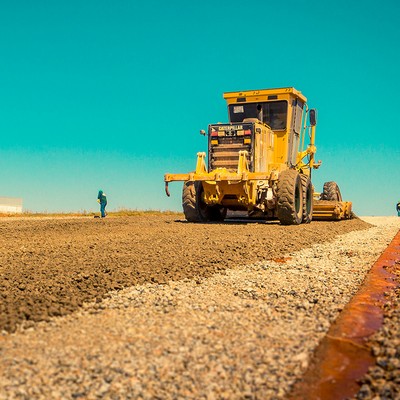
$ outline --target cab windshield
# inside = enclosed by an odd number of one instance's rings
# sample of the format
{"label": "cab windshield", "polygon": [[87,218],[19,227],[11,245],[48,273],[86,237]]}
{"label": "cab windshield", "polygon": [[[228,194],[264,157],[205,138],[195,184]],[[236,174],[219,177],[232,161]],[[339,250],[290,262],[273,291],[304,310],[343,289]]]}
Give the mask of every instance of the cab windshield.
{"label": "cab windshield", "polygon": [[269,101],[271,102],[255,103],[251,103],[235,104],[229,105],[229,114],[230,122],[241,122],[247,118],[257,118],[268,125],[274,130],[282,130],[286,129],[287,121],[287,101]]}

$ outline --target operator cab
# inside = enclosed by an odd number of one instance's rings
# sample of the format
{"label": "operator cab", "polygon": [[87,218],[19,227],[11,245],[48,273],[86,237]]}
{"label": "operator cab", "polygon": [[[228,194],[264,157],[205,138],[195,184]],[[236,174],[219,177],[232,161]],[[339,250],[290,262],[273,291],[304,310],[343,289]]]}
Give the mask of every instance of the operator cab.
{"label": "operator cab", "polygon": [[237,92],[226,92],[223,96],[227,103],[230,123],[235,124],[241,123],[248,118],[257,119],[271,128],[274,133],[273,140],[273,151],[275,163],[291,167],[297,165],[297,156],[299,152],[299,146],[304,141],[300,138],[305,138],[306,130],[305,118],[307,110],[306,102],[307,100],[299,91],[292,87],[282,88],[256,90],[252,90]]}

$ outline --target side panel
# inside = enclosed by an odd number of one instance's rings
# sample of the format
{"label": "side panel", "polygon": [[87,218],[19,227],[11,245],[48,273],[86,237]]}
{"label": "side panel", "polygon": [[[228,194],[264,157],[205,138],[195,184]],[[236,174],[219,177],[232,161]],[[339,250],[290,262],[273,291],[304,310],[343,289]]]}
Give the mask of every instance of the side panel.
{"label": "side panel", "polygon": [[271,172],[271,166],[274,162],[274,132],[264,125],[260,124],[255,124],[255,135],[254,166],[254,172]]}

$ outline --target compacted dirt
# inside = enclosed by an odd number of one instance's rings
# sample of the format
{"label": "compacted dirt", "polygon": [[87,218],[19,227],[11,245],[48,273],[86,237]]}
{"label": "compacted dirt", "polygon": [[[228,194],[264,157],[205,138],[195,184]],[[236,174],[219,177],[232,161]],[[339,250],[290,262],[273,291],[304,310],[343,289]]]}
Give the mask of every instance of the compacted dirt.
{"label": "compacted dirt", "polygon": [[[0,318],[0,400],[21,399],[120,399],[205,399],[285,399],[307,369],[316,348],[342,310],[358,290],[370,268],[400,229],[400,219],[395,217],[376,217],[336,222],[319,222],[298,226],[282,226],[274,222],[230,220],[223,224],[188,224],[181,215],[159,215],[101,219],[85,218],[0,219]],[[359,399],[370,399],[377,393],[385,393],[384,398],[397,398],[397,374],[375,368],[360,384]],[[379,358],[379,365],[395,366],[398,332],[397,325],[384,325],[372,346],[375,354],[386,355],[391,359]]]}
{"label": "compacted dirt", "polygon": [[287,254],[314,244],[332,240],[337,235],[370,227],[367,223],[359,219],[336,222],[314,222],[310,224],[297,226],[281,226],[275,222],[232,220],[222,224],[193,224],[185,222],[181,215],[153,215],[99,219],[84,217],[80,218],[0,219],[0,300],[0,331],[13,332],[23,321],[26,327],[31,323],[47,320],[51,317],[69,314],[79,308],[84,302],[101,301],[109,291],[147,283],[163,283],[190,278],[202,279],[235,266],[251,264],[258,261],[278,259]]}

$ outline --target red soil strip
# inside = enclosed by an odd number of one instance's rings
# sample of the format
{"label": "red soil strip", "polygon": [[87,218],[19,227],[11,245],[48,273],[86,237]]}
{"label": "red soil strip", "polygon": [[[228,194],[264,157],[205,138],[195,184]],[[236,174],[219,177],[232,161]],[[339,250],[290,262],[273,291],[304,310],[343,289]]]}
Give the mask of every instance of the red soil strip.
{"label": "red soil strip", "polygon": [[295,386],[290,395],[290,399],[325,400],[338,400],[348,398],[356,394],[360,387],[357,381],[364,376],[370,366],[374,364],[374,359],[366,345],[367,339],[382,326],[383,316],[383,305],[386,301],[384,294],[398,286],[395,282],[395,276],[387,271],[388,268],[399,268],[398,263],[400,259],[400,230],[387,248],[372,267],[359,291],[344,309],[316,350],[312,363],[301,380]]}

